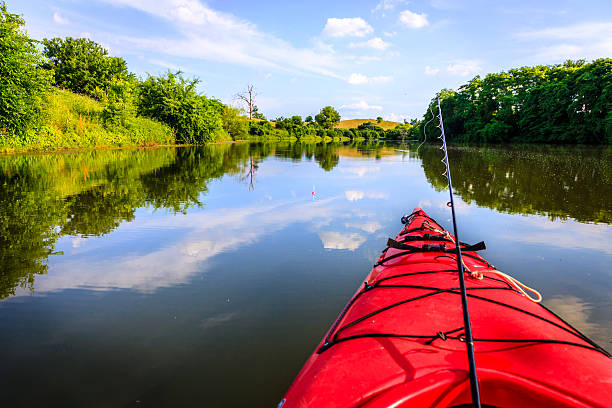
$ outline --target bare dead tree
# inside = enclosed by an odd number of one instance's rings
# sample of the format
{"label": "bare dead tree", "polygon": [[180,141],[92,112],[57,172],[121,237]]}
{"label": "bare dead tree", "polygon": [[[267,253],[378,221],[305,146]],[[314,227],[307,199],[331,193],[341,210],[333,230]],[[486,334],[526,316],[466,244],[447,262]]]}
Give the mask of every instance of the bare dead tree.
{"label": "bare dead tree", "polygon": [[246,103],[248,109],[249,115],[249,119],[252,119],[255,106],[255,98],[257,94],[253,85],[249,84],[245,92],[238,93],[234,96],[236,100],[240,100]]}
{"label": "bare dead tree", "polygon": [[249,169],[249,171],[245,174],[240,177],[241,182],[242,181],[248,181],[249,183],[249,190],[254,190],[254,182],[255,174],[258,168],[258,159],[253,157],[254,156],[250,156]]}

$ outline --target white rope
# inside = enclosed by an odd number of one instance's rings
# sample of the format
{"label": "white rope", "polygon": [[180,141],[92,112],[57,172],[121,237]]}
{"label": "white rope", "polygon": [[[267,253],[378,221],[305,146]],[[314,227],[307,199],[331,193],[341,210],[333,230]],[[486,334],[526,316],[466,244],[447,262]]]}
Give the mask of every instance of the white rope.
{"label": "white rope", "polygon": [[[462,259],[462,263],[465,271],[469,272],[472,278],[479,279],[479,280],[483,279],[485,273],[494,274],[498,275],[504,278],[516,289],[534,303],[540,303],[543,298],[540,292],[524,284],[517,279],[507,274],[495,269],[490,269],[474,271],[470,270]],[[444,235],[444,237],[452,241],[456,245],[457,245],[451,234],[447,231],[436,228],[430,224],[428,220],[425,220],[422,225],[423,228],[427,228],[433,231]],[[526,292],[530,292],[536,296],[535,298]]]}

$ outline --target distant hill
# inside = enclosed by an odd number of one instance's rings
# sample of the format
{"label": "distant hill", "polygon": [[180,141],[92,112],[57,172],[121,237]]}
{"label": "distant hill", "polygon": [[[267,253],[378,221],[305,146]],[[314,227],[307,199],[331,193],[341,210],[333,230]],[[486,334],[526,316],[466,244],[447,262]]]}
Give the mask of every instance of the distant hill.
{"label": "distant hill", "polygon": [[402,123],[383,120],[383,122],[377,123],[376,119],[352,119],[350,120],[342,120],[337,124],[336,128],[341,128],[345,129],[356,128],[361,124],[367,122],[371,122],[376,125],[381,127],[386,130],[387,129],[391,129]]}

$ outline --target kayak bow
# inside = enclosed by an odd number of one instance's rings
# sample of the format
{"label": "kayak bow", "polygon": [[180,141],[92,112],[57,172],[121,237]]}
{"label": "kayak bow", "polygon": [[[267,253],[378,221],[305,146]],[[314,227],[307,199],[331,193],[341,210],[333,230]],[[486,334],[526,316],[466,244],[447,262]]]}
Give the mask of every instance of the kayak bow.
{"label": "kayak bow", "polygon": [[[461,306],[455,238],[418,207],[406,220],[405,226],[395,239],[391,239],[367,278],[348,303],[292,384],[278,407],[467,407],[472,405],[465,345],[465,332]],[[469,306],[482,406],[505,407],[544,406],[567,407],[612,407],[612,360],[607,352],[561,318],[529,296],[519,282],[499,272],[476,252],[485,248],[484,243],[473,245],[460,243],[463,257],[464,275]]]}

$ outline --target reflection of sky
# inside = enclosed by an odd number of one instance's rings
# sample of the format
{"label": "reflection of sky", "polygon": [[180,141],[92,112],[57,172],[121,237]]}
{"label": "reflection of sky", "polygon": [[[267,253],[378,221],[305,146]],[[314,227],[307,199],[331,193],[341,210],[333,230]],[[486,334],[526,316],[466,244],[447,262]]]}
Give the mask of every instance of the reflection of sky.
{"label": "reflection of sky", "polygon": [[[398,198],[406,196],[405,189],[391,190],[392,181],[406,174],[418,175],[422,172],[416,162],[389,161],[383,162],[360,158],[343,159],[331,173],[325,172],[314,162],[306,161],[298,163],[272,159],[260,164],[255,183],[255,190],[251,191],[236,177],[226,177],[209,185],[209,192],[200,199],[206,204],[201,210],[193,209],[186,215],[171,215],[162,210],[154,212],[144,209],[137,210],[136,221],[123,224],[113,232],[103,237],[75,237],[63,239],[56,247],[64,256],[50,258],[50,273],[36,278],[35,293],[39,294],[71,288],[85,288],[93,290],[129,289],[149,294],[159,288],[188,283],[194,275],[207,269],[207,262],[217,254],[237,252],[273,233],[284,230],[290,235],[295,228],[305,229],[318,237],[319,246],[328,250],[356,250],[364,244],[370,235],[385,228],[384,224],[395,220],[391,213],[400,215],[411,210],[416,203],[414,199]],[[433,194],[422,176],[411,178],[411,192],[416,189]],[[395,205],[399,209],[392,212],[380,209]],[[400,223],[388,229],[387,234],[394,234]],[[402,206],[400,202],[408,202],[408,207]],[[315,186],[315,200],[311,198]],[[382,244],[376,241],[376,249]]]}
{"label": "reflection of sky", "polygon": [[[377,257],[388,236],[394,236],[400,228],[399,218],[419,204],[445,226],[451,229],[447,193],[435,191],[427,182],[418,161],[396,155],[380,160],[341,156],[339,165],[327,173],[313,160],[297,162],[270,157],[261,163],[256,175],[253,192],[239,177],[228,176],[210,183],[208,193],[200,197],[204,205],[202,209],[190,209],[187,215],[174,215],[161,210],[138,209],[134,222],[124,223],[110,234],[100,237],[66,237],[57,244],[56,251],[63,251],[64,255],[50,257],[49,274],[35,277],[35,294],[42,294],[76,288],[95,290],[125,289],[141,293],[153,293],[160,288],[188,284],[198,275],[211,272],[212,261],[222,253],[239,257],[254,244],[264,244],[269,237],[280,234],[287,241],[304,234],[310,238],[300,243],[300,252],[292,257],[320,256],[320,251],[336,251],[343,256],[360,256],[367,266]],[[489,249],[484,255],[500,269],[541,290],[546,297],[567,296],[568,286],[577,299],[593,299],[593,306],[611,292],[609,263],[612,259],[612,227],[604,225],[584,224],[573,221],[551,221],[545,217],[501,214],[489,209],[467,204],[456,198],[461,240],[468,242],[486,241]],[[280,244],[278,256],[291,249]],[[589,271],[581,275],[575,273],[586,265]],[[222,264],[221,269],[231,268],[231,264]],[[365,266],[362,275],[368,272]]]}
{"label": "reflection of sky", "polygon": [[[259,164],[253,191],[236,175],[209,182],[208,192],[199,197],[204,206],[176,216],[163,210],[137,209],[133,222],[125,222],[103,237],[64,237],[53,250],[64,254],[49,257],[49,273],[35,276],[34,296],[15,296],[0,303],[0,358],[3,362],[5,388],[34,399],[28,406],[44,406],[47,395],[70,395],[78,406],[90,406],[92,401],[107,406],[130,405],[111,399],[116,395],[129,395],[130,400],[157,401],[161,394],[187,398],[173,405],[189,406],[215,397],[231,406],[245,405],[230,400],[236,384],[246,390],[256,377],[261,381],[248,393],[272,403],[290,381],[377,258],[387,239],[401,229],[400,217],[419,205],[450,230],[451,226],[447,191],[436,192],[425,179],[420,161],[397,155],[381,159],[340,156],[339,165],[327,173],[313,160],[294,161],[269,157]],[[456,199],[460,239],[471,244],[485,239],[488,249],[482,254],[501,270],[542,291],[546,304],[606,348],[612,337],[612,274],[611,227],[501,213]],[[38,376],[37,393],[30,394],[32,372]]]}

